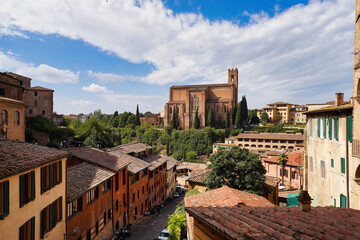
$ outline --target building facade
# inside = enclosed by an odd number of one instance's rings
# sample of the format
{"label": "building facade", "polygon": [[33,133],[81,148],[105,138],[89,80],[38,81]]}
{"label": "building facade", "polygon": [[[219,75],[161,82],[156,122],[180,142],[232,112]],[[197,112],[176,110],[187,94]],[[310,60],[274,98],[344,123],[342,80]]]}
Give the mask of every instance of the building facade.
{"label": "building facade", "polygon": [[26,116],[33,117],[37,115],[41,115],[45,116],[50,119],[54,118],[53,117],[53,94],[54,90],[42,87],[37,86],[35,87],[28,88],[25,90],[24,97],[24,101],[26,104],[25,110]]}
{"label": "building facade", "polygon": [[164,118],[162,117],[158,114],[154,114],[150,113],[145,116],[140,118],[140,121],[141,125],[145,125],[143,124],[147,123],[151,126],[164,126]]}
{"label": "building facade", "polygon": [[166,195],[165,197],[166,199],[171,196],[176,192],[176,168],[178,164],[178,161],[174,159],[169,157],[167,163],[167,167],[166,176],[167,180],[166,187]]}
{"label": "building facade", "polygon": [[25,104],[21,101],[15,100],[10,98],[0,97],[0,101],[1,123],[1,133],[5,138],[22,141],[25,141],[25,121],[24,110]]}
{"label": "building facade", "polygon": [[173,115],[175,115],[176,123],[181,129],[189,129],[194,127],[194,120],[196,111],[198,111],[198,115],[200,120],[200,126],[201,128],[205,127],[206,117],[211,107],[214,119],[218,119],[219,114],[224,122],[228,111],[231,127],[232,125],[231,117],[238,103],[238,69],[228,69],[228,83],[224,84],[214,84],[194,85],[172,86],[169,92],[169,101],[165,106],[164,122],[165,126],[172,124]]}
{"label": "building facade", "polygon": [[296,108],[297,105],[292,104],[283,102],[274,102],[276,103],[268,104],[268,106],[262,109],[257,110],[257,115],[261,120],[261,116],[264,112],[268,114],[268,117],[271,122],[276,114],[277,116],[277,114],[281,116],[281,118],[280,122],[283,123],[289,123],[294,122],[292,118],[291,117],[291,113],[292,109]]}
{"label": "building facade", "polygon": [[7,139],[0,139],[0,151],[2,156],[0,166],[0,230],[1,232],[0,239],[63,239],[66,232],[66,226],[65,222],[66,214],[66,185],[65,181],[66,171],[66,162],[68,153],[61,151],[35,145]]}

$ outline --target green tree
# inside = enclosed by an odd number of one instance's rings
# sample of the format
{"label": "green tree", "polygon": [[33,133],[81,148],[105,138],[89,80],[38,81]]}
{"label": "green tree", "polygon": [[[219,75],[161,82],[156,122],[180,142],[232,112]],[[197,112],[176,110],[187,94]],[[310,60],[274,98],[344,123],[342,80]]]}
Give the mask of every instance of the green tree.
{"label": "green tree", "polygon": [[206,124],[207,126],[214,127],[214,122],[212,109],[210,106],[208,113]]}
{"label": "green tree", "polygon": [[170,154],[170,141],[168,140],[166,144],[166,153],[168,157]]}
{"label": "green tree", "polygon": [[188,161],[197,160],[198,155],[197,154],[195,151],[188,151],[186,154],[186,160]]}
{"label": "green tree", "polygon": [[282,117],[279,113],[275,113],[272,120],[274,123],[280,123],[282,119]]}
{"label": "green tree", "polygon": [[236,114],[235,123],[235,128],[241,128],[242,124],[241,108],[241,102],[239,102],[238,105]]}
{"label": "green tree", "polygon": [[217,123],[217,128],[221,129],[222,127],[223,129],[223,123],[221,114],[219,111]]}
{"label": "green tree", "polygon": [[230,126],[229,112],[227,106],[226,108],[225,123],[225,128],[229,128]]}
{"label": "green tree", "polygon": [[199,129],[200,127],[200,120],[198,114],[198,109],[196,109],[194,119],[194,123],[193,127],[196,129]]}
{"label": "green tree", "polygon": [[234,147],[229,151],[221,149],[215,154],[210,157],[210,164],[208,167],[211,171],[206,180],[207,186],[211,189],[222,187],[224,185],[237,189],[260,195],[263,195],[266,171],[261,161],[257,155],[251,153],[246,149],[239,149],[238,147]]}
{"label": "green tree", "polygon": [[126,125],[136,125],[137,120],[135,115],[134,114],[130,114],[127,119]]}
{"label": "green tree", "polygon": [[247,102],[245,94],[244,96],[242,96],[241,106],[241,110],[242,122],[244,122],[248,123],[248,109]]}
{"label": "green tree", "polygon": [[282,153],[282,154],[278,156],[277,160],[280,165],[282,168],[282,184],[284,187],[284,175],[285,167],[288,161],[288,157],[286,153]]}
{"label": "green tree", "polygon": [[175,129],[177,128],[176,110],[175,105],[173,108],[172,123],[172,128]]}
{"label": "green tree", "polygon": [[265,112],[264,111],[261,115],[261,121],[265,123],[267,123],[269,120],[268,114]]}
{"label": "green tree", "polygon": [[139,110],[139,106],[137,103],[136,116],[136,120],[135,124],[138,125],[140,125],[140,119]]}

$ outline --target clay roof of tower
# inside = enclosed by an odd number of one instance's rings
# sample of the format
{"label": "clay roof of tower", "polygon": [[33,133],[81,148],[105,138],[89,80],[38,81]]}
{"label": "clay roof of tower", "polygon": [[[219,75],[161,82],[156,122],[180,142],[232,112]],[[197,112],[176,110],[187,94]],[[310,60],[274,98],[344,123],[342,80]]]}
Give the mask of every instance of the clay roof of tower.
{"label": "clay roof of tower", "polygon": [[69,156],[68,152],[46,147],[14,140],[6,139],[0,139],[0,179],[15,175],[20,173],[31,169],[36,168],[49,163]]}

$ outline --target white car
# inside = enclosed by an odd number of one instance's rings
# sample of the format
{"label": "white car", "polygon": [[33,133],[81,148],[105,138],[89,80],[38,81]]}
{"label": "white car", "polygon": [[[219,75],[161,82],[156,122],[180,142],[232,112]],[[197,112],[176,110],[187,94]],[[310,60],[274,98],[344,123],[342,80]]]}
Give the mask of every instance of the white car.
{"label": "white car", "polygon": [[175,192],[174,195],[175,198],[178,198],[180,196],[178,192]]}
{"label": "white car", "polygon": [[169,237],[169,231],[167,228],[165,229],[158,235],[158,239],[165,240],[167,240]]}

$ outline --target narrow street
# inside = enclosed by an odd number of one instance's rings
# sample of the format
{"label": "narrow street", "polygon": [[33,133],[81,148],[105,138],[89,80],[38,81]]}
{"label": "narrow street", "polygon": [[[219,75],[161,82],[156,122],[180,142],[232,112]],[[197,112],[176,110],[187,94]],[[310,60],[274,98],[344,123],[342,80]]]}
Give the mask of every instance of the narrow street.
{"label": "narrow street", "polygon": [[129,240],[154,240],[163,229],[167,228],[168,217],[175,211],[177,204],[183,200],[185,193],[183,192],[180,197],[176,199],[169,203],[161,209],[160,213],[156,213],[155,215],[146,216],[141,219],[136,223],[132,225],[131,236]]}

